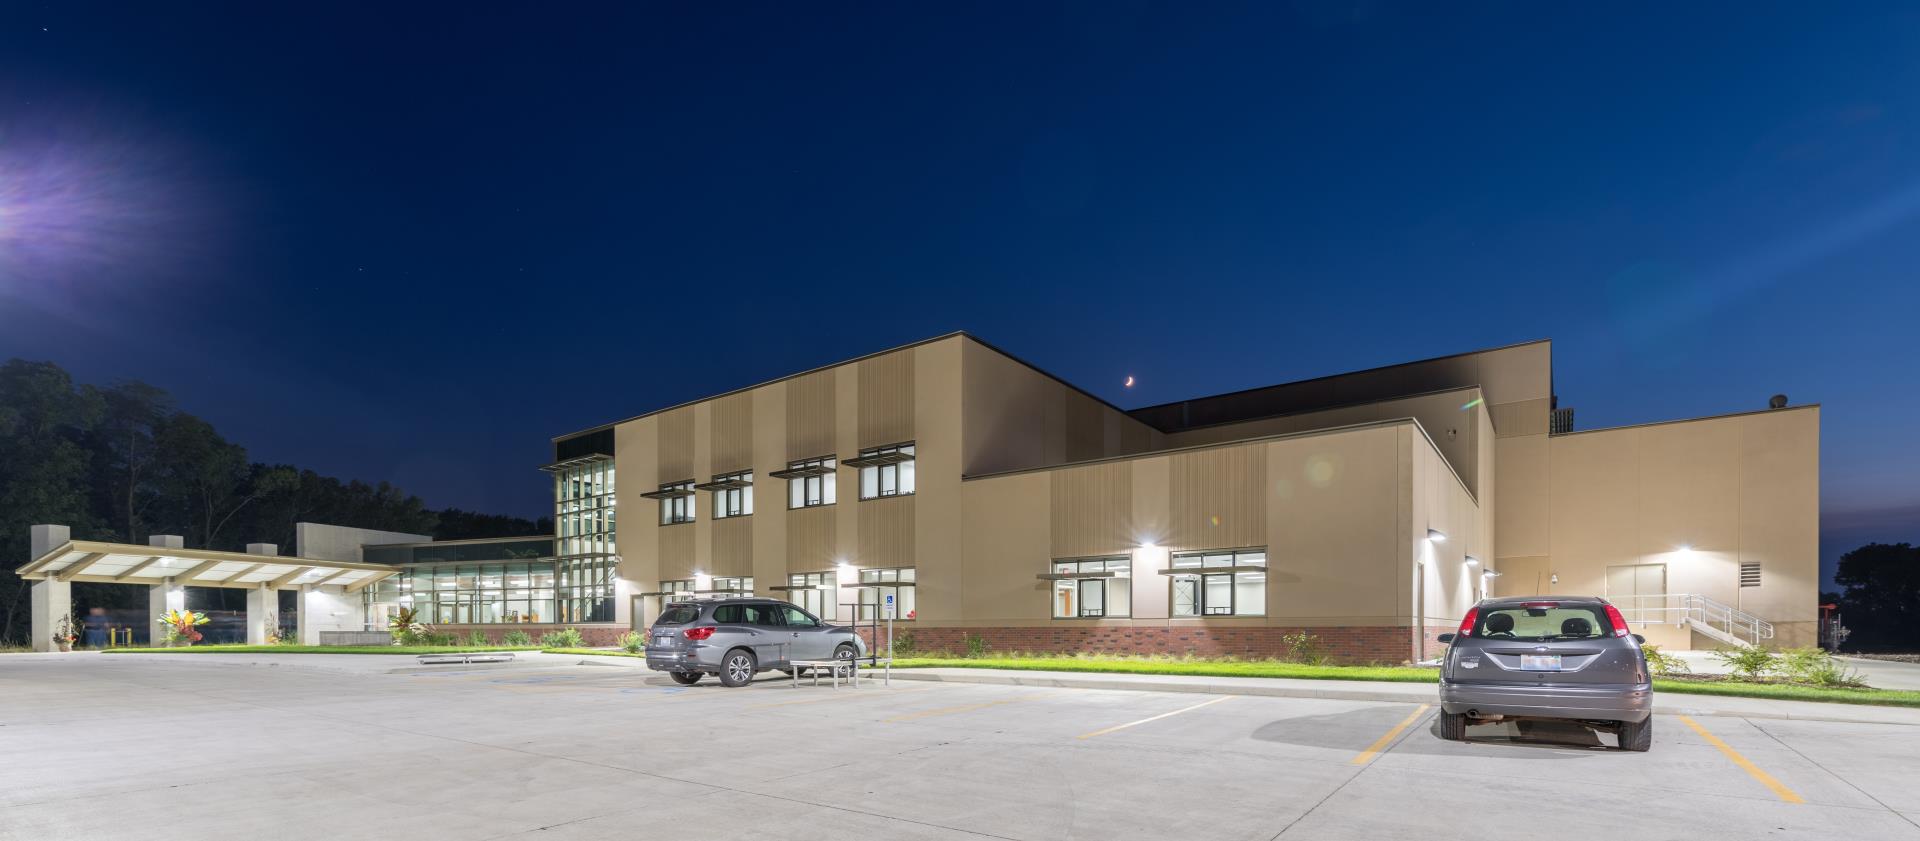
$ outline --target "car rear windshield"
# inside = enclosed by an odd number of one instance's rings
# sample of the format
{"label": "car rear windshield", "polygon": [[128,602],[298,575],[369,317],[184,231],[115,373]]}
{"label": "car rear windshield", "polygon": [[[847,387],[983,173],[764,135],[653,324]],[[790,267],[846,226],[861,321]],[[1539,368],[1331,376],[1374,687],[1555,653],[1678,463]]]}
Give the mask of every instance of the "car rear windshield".
{"label": "car rear windshield", "polygon": [[1502,640],[1545,641],[1599,638],[1611,634],[1611,628],[1600,605],[1542,603],[1528,606],[1519,605],[1482,610],[1478,616],[1473,635],[1485,639]]}
{"label": "car rear windshield", "polygon": [[690,623],[698,619],[700,612],[699,607],[692,605],[672,605],[665,610],[656,621],[656,625],[681,625]]}

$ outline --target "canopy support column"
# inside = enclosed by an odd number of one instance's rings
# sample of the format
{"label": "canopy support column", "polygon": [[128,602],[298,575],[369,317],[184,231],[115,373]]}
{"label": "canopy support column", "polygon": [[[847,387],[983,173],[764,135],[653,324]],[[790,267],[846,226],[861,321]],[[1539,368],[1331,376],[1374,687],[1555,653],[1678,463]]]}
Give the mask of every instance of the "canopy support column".
{"label": "canopy support column", "polygon": [[[32,649],[38,652],[48,652],[58,650],[53,635],[56,624],[72,610],[70,582],[60,580],[48,573],[43,579],[32,582],[30,596],[30,627]],[[30,561],[38,559],[70,539],[70,528],[62,525],[32,525],[30,531]]]}

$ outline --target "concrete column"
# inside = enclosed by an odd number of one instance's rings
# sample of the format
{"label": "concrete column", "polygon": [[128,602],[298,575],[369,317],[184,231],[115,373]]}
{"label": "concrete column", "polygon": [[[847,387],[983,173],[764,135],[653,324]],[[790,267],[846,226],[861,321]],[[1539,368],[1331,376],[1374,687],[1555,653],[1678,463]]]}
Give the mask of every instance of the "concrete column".
{"label": "concrete column", "polygon": [[362,631],[360,595],[346,593],[344,585],[302,585],[298,610],[296,614],[298,640],[301,645],[319,645],[321,631]]}
{"label": "concrete column", "polygon": [[[260,584],[248,590],[246,614],[247,645],[266,645],[271,630],[270,617],[278,611],[277,591]],[[278,545],[266,543],[251,543],[246,546],[247,554],[278,556]]]}
{"label": "concrete column", "polygon": [[[72,612],[70,583],[49,578],[32,583],[30,594],[30,623],[31,643],[34,651],[44,652],[58,650],[52,638],[55,623]],[[66,525],[31,525],[30,532],[30,555],[28,563],[37,559],[70,540],[70,529]]]}
{"label": "concrete column", "polygon": [[185,610],[185,592],[184,587],[177,585],[172,577],[149,587],[149,608],[150,620],[147,627],[151,646],[158,647],[164,644],[166,629],[158,622],[168,611]]}
{"label": "concrete column", "polygon": [[184,537],[179,535],[153,534],[148,537],[148,545],[156,547],[180,549],[184,547]]}

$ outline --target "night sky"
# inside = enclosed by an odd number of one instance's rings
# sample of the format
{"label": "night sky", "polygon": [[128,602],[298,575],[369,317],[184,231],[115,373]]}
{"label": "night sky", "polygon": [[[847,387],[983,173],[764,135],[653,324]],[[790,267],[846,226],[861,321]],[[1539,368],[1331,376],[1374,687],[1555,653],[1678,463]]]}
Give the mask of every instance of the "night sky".
{"label": "night sky", "polygon": [[400,486],[438,505],[535,516],[547,511],[550,436],[962,328],[1127,407],[1546,337],[1556,340],[1556,391],[1585,428],[1757,409],[1775,392],[1824,405],[1825,556],[1872,538],[1920,540],[1916,257],[1920,257],[1920,6],[1733,4],[1218,4],[705,4],[57,4],[0,6],[0,356],[54,360],[88,382],[135,378],[162,386],[260,459]]}

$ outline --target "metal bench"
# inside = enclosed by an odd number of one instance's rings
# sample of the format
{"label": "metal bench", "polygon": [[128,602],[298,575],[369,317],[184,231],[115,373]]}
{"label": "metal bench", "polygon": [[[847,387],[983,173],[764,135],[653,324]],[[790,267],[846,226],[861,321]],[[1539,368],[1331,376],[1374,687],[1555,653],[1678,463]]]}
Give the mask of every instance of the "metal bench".
{"label": "metal bench", "polygon": [[823,669],[831,674],[834,688],[838,688],[842,677],[846,677],[850,684],[857,686],[858,672],[856,663],[850,659],[834,658],[822,660],[803,660],[793,661],[789,664],[793,671],[792,685],[798,686],[803,673],[811,674],[813,685],[817,686],[820,675]]}
{"label": "metal bench", "polygon": [[437,654],[418,654],[419,663],[423,665],[509,662],[515,659],[512,652],[450,652]]}

